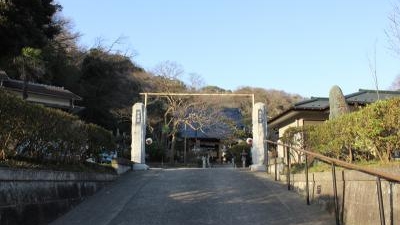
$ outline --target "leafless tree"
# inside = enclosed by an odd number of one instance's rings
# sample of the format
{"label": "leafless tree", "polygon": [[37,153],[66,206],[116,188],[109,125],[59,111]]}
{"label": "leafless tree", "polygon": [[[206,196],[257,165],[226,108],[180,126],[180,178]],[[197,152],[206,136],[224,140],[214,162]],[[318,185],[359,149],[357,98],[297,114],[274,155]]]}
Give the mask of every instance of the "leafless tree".
{"label": "leafless tree", "polygon": [[369,67],[371,75],[372,75],[378,100],[380,99],[379,92],[378,78],[377,73],[377,63],[376,58],[377,60],[376,54],[377,56],[376,49],[377,41],[376,39],[374,46],[373,60],[372,61],[368,54],[367,53],[367,58],[369,63]]}
{"label": "leafless tree", "polygon": [[61,14],[57,13],[54,17],[54,19],[61,29],[59,34],[56,35],[53,42],[51,44],[55,45],[56,48],[65,50],[68,52],[74,52],[79,50],[77,42],[82,35],[78,32],[73,31],[74,26],[72,21]]}
{"label": "leafless tree", "polygon": [[[179,93],[193,91],[188,89],[188,88],[180,79],[184,72],[182,66],[174,62],[166,61],[159,64],[151,71],[156,76],[153,81],[158,91],[164,93],[164,95],[154,101],[158,101],[162,100],[165,101],[165,110],[163,116],[163,134],[170,138],[170,148],[169,152],[170,162],[174,164],[175,149],[177,136],[182,126],[185,125],[195,130],[203,131],[204,127],[217,123],[219,116],[217,115],[219,111],[216,105],[211,106],[210,103],[209,98],[189,96],[181,96],[171,95],[174,93]],[[191,82],[198,82],[198,77]]]}
{"label": "leafless tree", "polygon": [[400,9],[398,4],[394,4],[392,13],[388,17],[390,22],[389,24],[389,28],[385,31],[387,38],[388,36],[389,43],[392,49],[396,54],[400,55]]}
{"label": "leafless tree", "polygon": [[195,73],[190,73],[189,75],[189,79],[190,83],[189,85],[191,90],[194,91],[198,91],[205,86],[205,82],[203,77],[199,74]]}
{"label": "leafless tree", "polygon": [[400,90],[400,75],[397,75],[397,76],[393,82],[390,88],[392,90]]}
{"label": "leafless tree", "polygon": [[[388,38],[390,46],[392,50],[395,54],[400,55],[400,9],[399,4],[400,2],[396,3],[398,4],[393,4],[393,10],[389,16],[389,28],[385,31],[386,35]],[[393,90],[397,90],[400,89],[400,75],[398,75],[393,82],[390,88]]]}
{"label": "leafless tree", "polygon": [[155,75],[161,78],[164,78],[165,82],[162,83],[163,86],[158,87],[167,91],[168,91],[170,86],[170,82],[169,84],[168,81],[177,81],[181,82],[180,80],[184,74],[184,70],[182,66],[176,62],[170,61],[165,61],[158,64],[157,64],[151,72]]}

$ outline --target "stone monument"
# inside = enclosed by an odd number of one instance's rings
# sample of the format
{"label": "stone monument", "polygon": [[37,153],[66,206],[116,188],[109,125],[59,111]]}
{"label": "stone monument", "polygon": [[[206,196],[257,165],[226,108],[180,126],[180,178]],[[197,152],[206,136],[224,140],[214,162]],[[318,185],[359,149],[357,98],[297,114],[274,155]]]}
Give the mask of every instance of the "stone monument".
{"label": "stone monument", "polygon": [[252,116],[253,130],[252,129],[253,135],[252,145],[251,152],[252,160],[253,164],[250,167],[251,171],[266,171],[266,167],[265,163],[266,159],[267,145],[265,141],[267,134],[267,122],[266,117],[267,113],[265,104],[259,102],[254,105]]}
{"label": "stone monument", "polygon": [[131,161],[134,162],[133,166],[133,170],[147,170],[149,167],[145,163],[145,146],[146,124],[146,111],[145,107],[143,103],[135,103],[132,109],[132,121],[131,140],[132,138],[131,145]]}
{"label": "stone monument", "polygon": [[350,110],[342,91],[339,86],[336,85],[332,87],[329,93],[329,98],[330,110],[329,119],[334,119],[344,114],[346,114],[350,112]]}

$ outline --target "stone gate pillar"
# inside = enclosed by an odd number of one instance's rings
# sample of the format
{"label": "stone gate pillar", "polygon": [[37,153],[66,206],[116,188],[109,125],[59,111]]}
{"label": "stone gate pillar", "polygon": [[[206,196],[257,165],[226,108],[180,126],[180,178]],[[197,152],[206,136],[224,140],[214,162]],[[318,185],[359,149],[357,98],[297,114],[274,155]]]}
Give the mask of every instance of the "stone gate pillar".
{"label": "stone gate pillar", "polygon": [[259,102],[254,105],[252,116],[252,121],[253,125],[252,129],[253,135],[253,141],[251,151],[253,164],[250,167],[252,171],[266,171],[266,167],[265,163],[267,155],[266,156],[267,150],[267,145],[265,141],[267,136],[267,113],[265,104]]}
{"label": "stone gate pillar", "polygon": [[133,169],[136,170],[145,170],[149,168],[145,163],[145,146],[146,124],[146,109],[143,103],[135,103],[132,109],[132,119],[131,142],[131,161],[134,162]]}

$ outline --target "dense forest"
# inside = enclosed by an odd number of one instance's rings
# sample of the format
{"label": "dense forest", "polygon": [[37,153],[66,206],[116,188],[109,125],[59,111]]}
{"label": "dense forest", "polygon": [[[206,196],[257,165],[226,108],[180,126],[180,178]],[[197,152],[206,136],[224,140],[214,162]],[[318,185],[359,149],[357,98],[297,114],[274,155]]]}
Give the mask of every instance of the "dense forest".
{"label": "dense forest", "polygon": [[[115,132],[118,127],[121,132],[129,132],[127,123],[130,117],[130,107],[136,102],[141,101],[139,93],[149,91],[190,92],[194,91],[212,93],[255,93],[257,101],[266,102],[271,117],[276,115],[291,106],[293,102],[300,100],[302,96],[289,94],[282,91],[248,87],[241,87],[236,90],[225,90],[216,86],[201,86],[195,82],[191,84],[185,84],[180,80],[184,72],[182,67],[178,63],[166,61],[159,64],[152,71],[147,71],[135,63],[133,58],[112,49],[112,47],[99,45],[88,50],[78,45],[79,34],[71,30],[69,21],[62,17],[62,6],[51,0],[41,0],[23,1],[9,0],[0,2],[1,17],[0,22],[0,68],[6,72],[12,78],[64,87],[84,98],[78,104],[86,108],[80,116],[86,121],[95,123]],[[239,100],[239,106],[246,112],[248,99]],[[37,54],[24,54],[30,49]],[[166,83],[180,81],[174,86]],[[25,74],[22,73],[21,68],[25,68]]]}

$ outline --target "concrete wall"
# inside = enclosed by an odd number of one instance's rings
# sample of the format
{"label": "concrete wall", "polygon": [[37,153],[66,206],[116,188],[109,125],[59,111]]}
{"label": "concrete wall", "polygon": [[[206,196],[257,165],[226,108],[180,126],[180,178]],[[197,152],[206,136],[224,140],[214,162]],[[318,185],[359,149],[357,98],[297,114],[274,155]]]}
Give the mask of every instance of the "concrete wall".
{"label": "concrete wall", "polygon": [[[340,217],[344,224],[351,225],[371,225],[380,224],[380,220],[377,189],[376,177],[359,172],[346,170],[347,171],[336,171],[336,175]],[[326,172],[322,173],[309,173],[309,187],[311,203],[322,204],[329,212],[334,213],[333,189],[332,176],[332,172]],[[385,218],[386,224],[400,225],[400,184],[389,182],[382,180],[382,190]],[[291,180],[292,188],[299,193],[305,196],[305,174],[291,174]],[[286,175],[281,175],[280,180],[286,183]],[[399,173],[400,171],[390,171]]]}
{"label": "concrete wall", "polygon": [[[292,127],[300,127],[304,126],[305,121],[302,117],[301,119],[297,119],[295,120],[291,123],[279,128],[279,138],[278,142],[282,144],[281,139],[286,131],[288,129]],[[293,163],[299,163],[303,161],[304,160],[298,152],[291,150],[291,154],[290,155],[292,164]],[[278,157],[282,158],[286,161],[287,156],[286,155],[287,153],[284,146],[278,145],[277,147],[277,151]],[[296,139],[301,139],[301,137],[296,137]]]}
{"label": "concrete wall", "polygon": [[61,215],[83,200],[87,197],[93,194],[110,182],[116,179],[116,175],[105,174],[83,173],[48,171],[41,171],[18,169],[0,168],[0,225],[28,224],[45,224]]}
{"label": "concrete wall", "polygon": [[124,174],[125,173],[133,169],[132,168],[133,163],[130,161],[126,159],[122,158],[115,158],[117,159],[112,159],[111,164],[111,165],[114,169],[118,175]]}
{"label": "concrete wall", "polygon": [[30,101],[42,103],[47,104],[51,104],[63,106],[69,107],[71,106],[70,99],[66,99],[53,96],[40,95],[31,93],[28,94],[28,99],[26,100]]}
{"label": "concrete wall", "polygon": [[[278,142],[282,142],[280,140],[283,136],[286,130],[292,127],[298,127],[303,125],[303,120],[297,120],[296,118],[296,120],[284,126],[279,128],[278,130],[279,140]],[[282,158],[286,158],[286,152],[284,147],[280,145],[277,146],[277,151],[278,157]]]}

